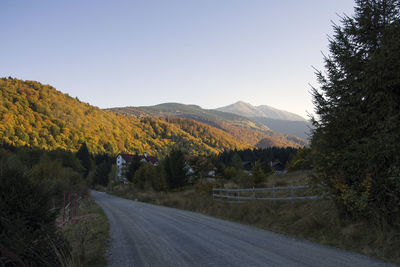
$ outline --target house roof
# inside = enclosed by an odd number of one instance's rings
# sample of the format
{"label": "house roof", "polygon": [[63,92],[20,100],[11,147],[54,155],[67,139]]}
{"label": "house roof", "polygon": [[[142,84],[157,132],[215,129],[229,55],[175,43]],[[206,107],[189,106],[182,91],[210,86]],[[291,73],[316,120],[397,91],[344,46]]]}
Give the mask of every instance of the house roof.
{"label": "house roof", "polygon": [[146,157],[147,161],[151,162],[153,164],[157,163],[158,161],[156,157],[152,156],[148,156]]}
{"label": "house roof", "polygon": [[271,164],[271,166],[274,170],[279,171],[281,171],[285,169],[285,166],[280,162],[275,162]]}
{"label": "house roof", "polygon": [[127,154],[120,154],[123,159],[127,162],[131,162],[134,156],[135,155]]}
{"label": "house roof", "polygon": [[271,167],[282,165],[283,165],[281,162],[277,161],[275,162],[271,162]]}
{"label": "house roof", "polygon": [[[146,160],[146,161],[151,163],[154,164],[158,162],[158,160],[157,158],[153,156],[149,156],[146,154],[142,155],[139,155],[140,160]],[[128,163],[132,162],[134,155],[130,154],[121,154],[123,153],[119,154],[124,160]]]}
{"label": "house roof", "polygon": [[152,163],[153,164],[157,163],[158,161],[158,159],[157,158],[153,156],[148,156],[146,153],[145,155],[141,155],[139,156],[141,160],[144,159],[148,162]]}

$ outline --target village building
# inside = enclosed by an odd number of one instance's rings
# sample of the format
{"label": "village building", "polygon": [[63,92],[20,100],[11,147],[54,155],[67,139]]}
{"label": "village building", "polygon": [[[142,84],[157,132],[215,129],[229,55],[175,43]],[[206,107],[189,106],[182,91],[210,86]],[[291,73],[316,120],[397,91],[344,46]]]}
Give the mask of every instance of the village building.
{"label": "village building", "polygon": [[283,174],[287,173],[287,171],[285,167],[282,163],[278,161],[274,162],[271,161],[270,164],[271,168],[275,174]]}
{"label": "village building", "polygon": [[[130,154],[125,154],[121,153],[116,157],[117,175],[117,179],[123,183],[127,183],[127,179],[126,176],[129,164],[133,161],[134,155]],[[158,160],[156,157],[152,156],[148,156],[147,153],[142,154],[144,155],[139,155],[140,161],[143,162],[147,162],[153,164],[154,166],[158,166]]]}

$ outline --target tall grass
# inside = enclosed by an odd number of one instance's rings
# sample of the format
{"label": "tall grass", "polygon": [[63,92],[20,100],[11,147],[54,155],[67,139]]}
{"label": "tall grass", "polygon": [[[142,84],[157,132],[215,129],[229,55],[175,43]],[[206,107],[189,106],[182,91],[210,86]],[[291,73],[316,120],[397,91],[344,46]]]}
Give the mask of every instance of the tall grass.
{"label": "tall grass", "polygon": [[78,214],[77,220],[70,223],[61,230],[68,241],[72,248],[71,257],[66,257],[65,266],[107,266],[106,249],[108,245],[109,231],[109,225],[106,217],[103,211],[93,200],[90,196],[86,196],[82,201]]}

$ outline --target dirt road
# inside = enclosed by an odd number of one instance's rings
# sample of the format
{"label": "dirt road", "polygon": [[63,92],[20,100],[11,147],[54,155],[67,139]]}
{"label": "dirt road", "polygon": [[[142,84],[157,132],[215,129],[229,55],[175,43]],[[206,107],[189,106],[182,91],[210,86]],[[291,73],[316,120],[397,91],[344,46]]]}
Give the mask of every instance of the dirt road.
{"label": "dirt road", "polygon": [[218,219],[196,213],[169,208],[123,199],[100,192],[91,191],[93,198],[104,210],[109,220],[112,241],[109,253],[109,260],[110,266],[388,266],[383,263],[361,255],[300,240],[252,227]]}

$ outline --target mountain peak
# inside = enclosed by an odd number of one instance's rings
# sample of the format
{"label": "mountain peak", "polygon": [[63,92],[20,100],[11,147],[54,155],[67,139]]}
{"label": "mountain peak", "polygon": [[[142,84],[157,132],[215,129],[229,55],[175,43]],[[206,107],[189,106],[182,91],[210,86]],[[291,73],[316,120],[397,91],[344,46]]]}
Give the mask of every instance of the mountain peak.
{"label": "mountain peak", "polygon": [[239,101],[227,106],[216,109],[218,110],[228,112],[243,116],[250,118],[259,117],[266,118],[283,120],[292,121],[305,121],[305,119],[299,115],[286,111],[277,109],[267,105],[254,106],[246,102],[242,101]]}
{"label": "mountain peak", "polygon": [[231,105],[241,104],[244,105],[252,106],[250,103],[240,100],[238,101]]}

